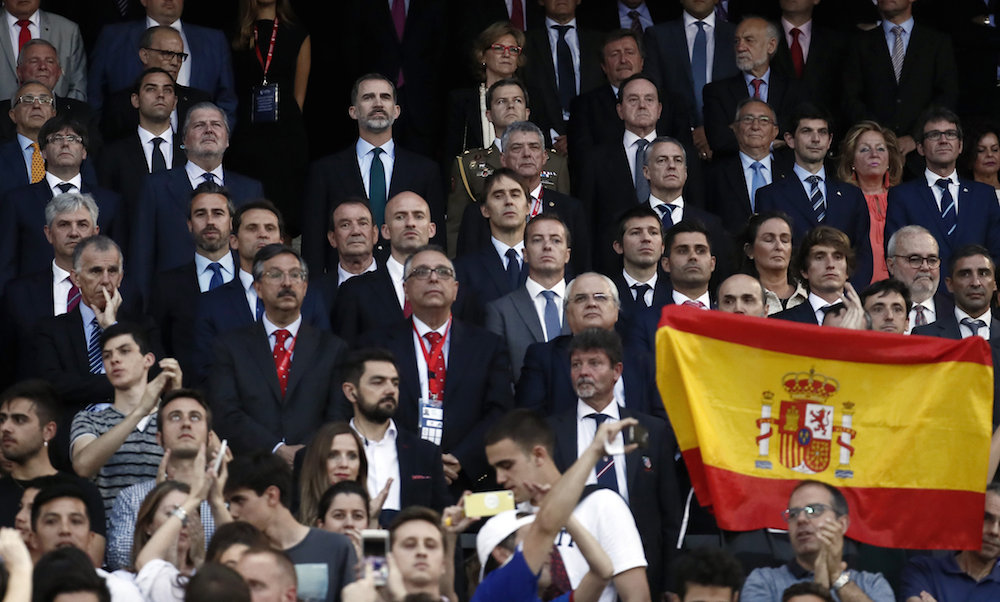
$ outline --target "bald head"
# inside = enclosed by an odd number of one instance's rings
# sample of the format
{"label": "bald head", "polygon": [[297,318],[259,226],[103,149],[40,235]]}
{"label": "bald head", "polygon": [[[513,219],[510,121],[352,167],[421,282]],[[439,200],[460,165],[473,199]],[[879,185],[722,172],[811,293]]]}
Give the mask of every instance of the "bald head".
{"label": "bald head", "polygon": [[764,289],[758,280],[748,275],[738,274],[730,277],[723,281],[719,288],[717,297],[720,311],[732,313],[762,317],[766,317],[767,313]]}
{"label": "bald head", "polygon": [[381,228],[382,236],[390,241],[391,252],[394,259],[401,263],[412,253],[417,249],[427,244],[436,233],[436,225],[432,222],[428,203],[418,194],[411,192],[401,192],[387,201],[384,217],[385,221]]}

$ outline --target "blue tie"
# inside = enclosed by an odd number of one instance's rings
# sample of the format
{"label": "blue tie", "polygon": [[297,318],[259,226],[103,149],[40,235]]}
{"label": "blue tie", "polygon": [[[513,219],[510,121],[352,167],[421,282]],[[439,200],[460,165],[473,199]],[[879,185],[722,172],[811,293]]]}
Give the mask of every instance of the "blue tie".
{"label": "blue tie", "polygon": [[694,94],[697,110],[697,123],[702,124],[703,104],[703,89],[707,82],[707,35],[704,28],[706,24],[702,21],[696,21],[694,24],[698,26],[698,31],[695,36],[691,60],[691,65],[694,90]]}
{"label": "blue tie", "polygon": [[221,269],[221,265],[217,262],[213,262],[208,265],[208,267],[213,273],[212,277],[211,277],[208,290],[213,290],[220,286],[224,283]]}
{"label": "blue tie", "polygon": [[255,316],[255,320],[259,323],[264,313],[264,306],[262,300],[258,297],[256,301]]}
{"label": "blue tie", "polygon": [[215,182],[215,175],[210,172],[205,172],[202,176],[204,182],[213,183]]}
{"label": "blue tie", "polygon": [[378,226],[384,225],[384,218],[385,208],[387,201],[387,190],[384,166],[379,156],[384,152],[380,147],[376,147],[371,151],[373,155],[369,178],[369,196],[370,208],[374,218]]}
{"label": "blue tie", "polygon": [[510,247],[505,254],[508,260],[506,270],[508,280],[509,292],[514,290],[520,285],[521,269],[519,261],[519,256],[516,250]]}
{"label": "blue tie", "polygon": [[968,317],[961,320],[961,324],[965,325],[971,332],[973,336],[977,336],[980,329],[986,327],[986,323],[982,320],[969,318]]}
{"label": "blue tie", "polygon": [[546,303],[544,309],[544,318],[546,334],[546,342],[560,336],[562,328],[559,317],[558,308],[555,299],[556,293],[549,290],[545,290],[541,293],[546,297]]}
{"label": "blue tie", "polygon": [[672,211],[676,206],[670,203],[658,205],[657,207],[661,212],[661,218],[662,230],[665,232],[671,228],[674,224],[672,217]]}
{"label": "blue tie", "polygon": [[950,178],[942,178],[937,180],[936,184],[941,190],[941,213],[942,225],[946,235],[951,236],[956,228],[957,224],[957,217],[955,203],[949,188],[950,182]]}
{"label": "blue tie", "polygon": [[822,191],[818,186],[822,179],[817,175],[812,175],[806,178],[806,181],[810,183],[810,202],[818,223],[822,223],[825,219],[826,205]]}
{"label": "blue tie", "polygon": [[570,47],[566,39],[566,33],[574,27],[567,25],[553,25],[552,27],[558,31],[557,50],[557,69],[559,98],[562,110],[568,113],[570,103],[576,95],[576,76]]}
{"label": "blue tie", "polygon": [[758,161],[756,161],[750,166],[753,171],[752,182],[751,180],[750,203],[751,212],[755,212],[755,196],[758,189],[767,185],[766,181],[763,175],[763,165]]}
{"label": "blue tie", "polygon": [[[619,493],[616,473],[613,456],[604,455],[595,465],[595,470],[598,484]],[[610,416],[599,413],[592,413],[585,417],[595,420],[597,430]]]}
{"label": "blue tie", "polygon": [[102,358],[102,351],[100,341],[103,330],[99,324],[96,316],[91,323],[91,330],[88,342],[88,356],[89,370],[91,374],[103,374],[104,370]]}
{"label": "blue tie", "polygon": [[635,169],[635,175],[634,182],[637,200],[640,204],[644,203],[648,200],[650,193],[650,189],[649,182],[646,178],[643,172],[647,147],[649,143],[646,139],[641,138],[635,143],[637,148],[634,167]]}

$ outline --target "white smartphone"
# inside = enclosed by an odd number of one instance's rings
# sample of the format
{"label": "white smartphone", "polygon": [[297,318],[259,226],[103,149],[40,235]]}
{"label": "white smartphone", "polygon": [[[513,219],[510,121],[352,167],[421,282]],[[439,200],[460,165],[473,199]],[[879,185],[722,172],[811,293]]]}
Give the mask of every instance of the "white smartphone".
{"label": "white smartphone", "polygon": [[222,441],[213,465],[213,469],[217,476],[221,467],[222,461],[226,453],[228,445],[228,439],[221,440]]}

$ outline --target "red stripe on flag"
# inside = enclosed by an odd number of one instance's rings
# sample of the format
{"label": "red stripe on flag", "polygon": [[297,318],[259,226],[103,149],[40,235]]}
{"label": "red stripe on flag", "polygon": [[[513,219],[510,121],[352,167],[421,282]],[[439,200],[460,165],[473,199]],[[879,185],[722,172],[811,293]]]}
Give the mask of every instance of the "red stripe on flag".
{"label": "red stripe on flag", "polygon": [[[962,340],[951,340],[931,337],[899,335],[876,332],[829,328],[818,331],[819,326],[803,324],[770,318],[760,318],[715,311],[709,320],[701,310],[675,305],[667,305],[663,309],[659,325],[700,336],[776,352],[822,359],[875,364],[919,364],[951,361],[968,362],[992,366],[990,348],[985,339],[974,337]],[[821,342],[812,337],[820,332],[823,336]]]}

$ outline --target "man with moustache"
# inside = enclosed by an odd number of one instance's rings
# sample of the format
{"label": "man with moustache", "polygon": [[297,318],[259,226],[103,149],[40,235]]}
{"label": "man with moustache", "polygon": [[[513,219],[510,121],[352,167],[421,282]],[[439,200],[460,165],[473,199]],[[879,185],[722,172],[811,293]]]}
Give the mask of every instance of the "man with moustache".
{"label": "man with moustache", "polygon": [[947,315],[954,307],[954,301],[939,289],[941,260],[939,255],[938,244],[933,235],[924,227],[917,225],[907,225],[895,232],[888,241],[886,261],[889,273],[892,278],[901,282],[907,287],[912,303],[905,333],[909,334],[914,327],[921,326],[934,322],[939,315]]}

